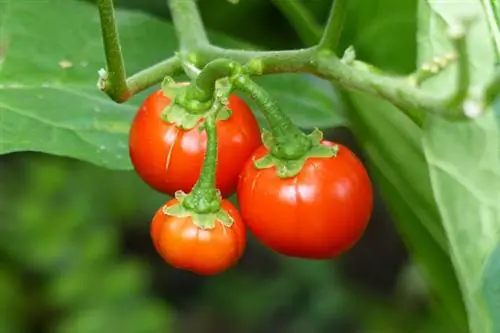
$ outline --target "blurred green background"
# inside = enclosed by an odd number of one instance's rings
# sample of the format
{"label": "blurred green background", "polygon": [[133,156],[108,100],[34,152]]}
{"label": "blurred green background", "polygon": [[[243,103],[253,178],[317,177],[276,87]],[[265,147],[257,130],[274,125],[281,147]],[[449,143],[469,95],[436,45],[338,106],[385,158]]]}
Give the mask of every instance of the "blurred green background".
{"label": "blurred green background", "polygon": [[[227,333],[273,332],[294,333],[383,333],[452,332],[445,317],[440,313],[424,282],[412,264],[379,197],[367,232],[356,247],[340,258],[327,261],[310,261],[287,258],[269,251],[252,239],[239,265],[218,277],[201,277],[169,267],[155,252],[149,238],[149,222],[156,209],[168,199],[145,186],[133,172],[110,171],[70,159],[35,153],[18,153],[0,156],[0,215],[0,333],[43,332],[92,333],[97,332],[149,333],[158,332]],[[223,1],[199,1],[208,28],[273,49],[298,47],[302,44],[279,11],[268,0],[242,0],[238,7]],[[359,56],[387,69],[397,71],[411,70],[414,59],[406,57],[404,63],[388,58],[385,46],[375,49],[362,48],[370,39],[366,37],[356,41]],[[116,0],[116,6],[145,11],[168,20],[170,15],[164,0]],[[349,132],[344,129],[331,129],[327,136],[348,145],[362,156]],[[328,0],[305,1],[320,21],[325,19],[330,4]],[[356,22],[346,28],[345,45],[356,33]],[[414,41],[409,40],[405,52],[414,54]],[[367,20],[378,14],[367,10]]]}

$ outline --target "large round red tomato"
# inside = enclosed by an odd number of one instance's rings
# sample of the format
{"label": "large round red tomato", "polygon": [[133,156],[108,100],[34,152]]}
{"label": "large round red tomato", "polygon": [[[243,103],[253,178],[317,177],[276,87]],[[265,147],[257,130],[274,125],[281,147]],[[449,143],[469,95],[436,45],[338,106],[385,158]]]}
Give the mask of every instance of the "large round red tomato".
{"label": "large round red tomato", "polygon": [[[364,232],[372,212],[372,185],[366,170],[356,156],[346,147],[339,145],[338,156],[330,158],[308,158],[301,172],[294,177],[281,179],[276,174],[275,167],[260,169],[254,167],[253,161],[265,155],[268,151],[262,146],[257,149],[242,171],[238,186],[238,198],[243,219],[256,238],[271,249],[289,256],[316,259],[323,259],[337,256],[355,244]],[[323,145],[331,146],[335,143],[322,141]]]}
{"label": "large round red tomato", "polygon": [[[164,214],[163,207],[157,211],[152,221],[150,234],[157,251],[165,261],[177,268],[191,271],[203,275],[212,275],[220,273],[235,265],[244,252],[246,245],[246,231],[240,215],[236,208],[230,201],[222,200],[221,206],[233,220],[231,227],[225,226],[221,221],[216,221],[214,229],[202,229],[195,225],[191,216],[183,217],[172,216]],[[166,203],[167,207],[178,203],[177,198]]]}
{"label": "large round red tomato", "polygon": [[[161,90],[153,93],[146,99],[133,121],[129,138],[129,152],[132,163],[136,171],[143,180],[155,189],[166,194],[173,195],[178,189],[188,193],[196,182],[200,174],[206,147],[206,133],[198,131],[198,125],[189,130],[184,130],[171,123],[162,120],[161,116],[164,109],[172,101]],[[260,132],[258,124],[248,105],[241,99],[235,95],[230,95],[228,108],[233,112],[229,119],[217,121],[218,145],[218,156],[216,174],[216,185],[225,198],[235,192],[239,172],[252,153],[260,144]]]}

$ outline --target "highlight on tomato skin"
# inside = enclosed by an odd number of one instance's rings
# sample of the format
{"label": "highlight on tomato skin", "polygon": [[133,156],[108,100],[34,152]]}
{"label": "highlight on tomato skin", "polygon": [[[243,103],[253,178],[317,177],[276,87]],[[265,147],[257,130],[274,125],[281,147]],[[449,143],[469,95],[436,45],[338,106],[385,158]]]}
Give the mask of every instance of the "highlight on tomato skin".
{"label": "highlight on tomato skin", "polygon": [[[171,123],[164,121],[161,116],[163,111],[172,100],[159,89],[148,96],[138,111],[132,123],[129,136],[129,153],[132,164],[136,172],[149,186],[158,191],[173,196],[178,189],[188,193],[196,182],[201,172],[207,141],[205,132],[198,129],[200,124],[189,130],[184,130]],[[235,95],[230,95],[228,107],[232,113],[228,120],[217,120],[218,154],[216,174],[216,184],[225,198],[235,193],[239,172],[252,153],[261,143],[259,126],[255,117],[246,102]]]}
{"label": "highlight on tomato skin", "polygon": [[[242,171],[238,186],[238,198],[240,209],[244,222],[259,241],[276,252],[293,257],[313,259],[326,259],[338,256],[352,247],[363,235],[371,216],[373,205],[373,193],[371,180],[361,161],[345,146],[338,144],[340,150],[335,158],[309,158],[298,175],[287,179],[281,179],[276,174],[275,168],[256,169],[253,161],[267,154],[267,149],[263,146],[256,150]],[[330,146],[336,144],[323,139],[322,144]]]}
{"label": "highlight on tomato skin", "polygon": [[[246,228],[236,207],[229,200],[222,200],[221,206],[233,219],[233,223],[229,228],[217,220],[214,229],[201,229],[193,223],[192,217],[180,217],[165,215],[162,207],[157,211],[152,220],[150,228],[150,233],[155,249],[167,263],[179,269],[187,270],[200,275],[214,275],[219,274],[236,265],[243,254],[246,247]],[[173,199],[165,204],[169,206],[178,203],[178,199]]]}

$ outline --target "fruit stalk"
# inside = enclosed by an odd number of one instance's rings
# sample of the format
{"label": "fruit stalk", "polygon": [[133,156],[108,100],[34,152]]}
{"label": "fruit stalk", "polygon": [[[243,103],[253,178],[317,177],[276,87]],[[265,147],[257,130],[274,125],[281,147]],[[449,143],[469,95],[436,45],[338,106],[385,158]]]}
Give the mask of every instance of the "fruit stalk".
{"label": "fruit stalk", "polygon": [[194,99],[201,102],[206,102],[213,98],[215,89],[215,82],[221,78],[230,76],[241,67],[238,63],[227,59],[216,59],[207,64],[203,69],[196,79],[187,89],[185,98],[188,100]]}
{"label": "fruit stalk", "polygon": [[[183,201],[183,205],[187,208],[199,213],[217,213],[220,209],[221,193],[216,187],[217,143],[217,137],[216,120],[217,112],[221,105],[216,105],[216,109],[208,116],[205,119],[203,126],[207,134],[207,146],[201,173],[199,178],[192,190]],[[217,100],[214,104],[218,104]]]}
{"label": "fruit stalk", "polygon": [[232,82],[236,87],[248,94],[254,99],[259,106],[265,117],[269,126],[270,131],[272,135],[274,144],[270,149],[272,154],[277,157],[286,160],[294,160],[302,157],[311,147],[312,143],[309,137],[296,126],[290,119],[280,108],[277,102],[263,89],[254,82],[246,75],[241,74],[235,77]]}

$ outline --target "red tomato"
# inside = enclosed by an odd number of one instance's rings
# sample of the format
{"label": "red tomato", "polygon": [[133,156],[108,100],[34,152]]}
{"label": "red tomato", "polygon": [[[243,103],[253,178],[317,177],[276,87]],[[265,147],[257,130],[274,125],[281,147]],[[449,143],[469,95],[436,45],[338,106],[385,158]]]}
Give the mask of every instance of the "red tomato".
{"label": "red tomato", "polygon": [[[162,212],[163,207],[157,211],[152,221],[150,234],[156,250],[166,262],[177,268],[194,272],[201,275],[212,275],[220,273],[235,265],[242,255],[246,246],[246,233],[245,226],[237,209],[230,201],[222,200],[221,206],[233,219],[233,224],[229,228],[217,220],[213,229],[202,229],[194,224],[191,216],[181,217],[166,215]],[[165,204],[169,206],[178,203],[178,199],[173,199]]]}
{"label": "red tomato", "polygon": [[[129,138],[129,151],[132,164],[141,178],[153,188],[162,193],[173,195],[178,189],[188,193],[195,184],[200,174],[206,147],[206,133],[198,131],[198,125],[189,130],[184,130],[161,119],[161,115],[166,106],[171,102],[170,98],[163,95],[162,91],[156,91],[147,98],[133,120]],[[239,173],[246,161],[260,144],[260,132],[258,124],[252,112],[246,103],[235,95],[231,95],[229,99],[229,108],[232,112],[230,119],[217,121],[218,141],[218,157],[216,175],[216,185],[224,197],[233,194],[236,188]]]}
{"label": "red tomato", "polygon": [[[264,145],[257,149],[242,171],[238,186],[238,198],[243,219],[256,238],[271,249],[288,256],[315,259],[324,259],[336,256],[353,246],[359,239],[367,226],[372,210],[372,185],[366,170],[356,156],[346,147],[339,145],[339,152],[335,158],[309,158],[300,172],[295,177],[284,179],[277,177],[275,167],[257,170],[252,161],[268,153]],[[331,146],[335,143],[322,141],[324,145]]]}

